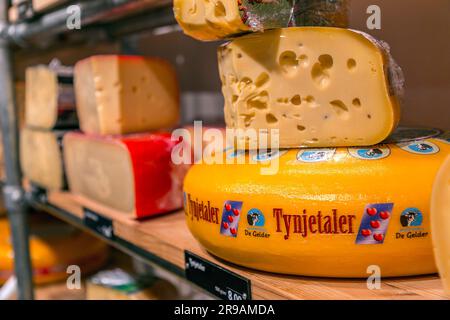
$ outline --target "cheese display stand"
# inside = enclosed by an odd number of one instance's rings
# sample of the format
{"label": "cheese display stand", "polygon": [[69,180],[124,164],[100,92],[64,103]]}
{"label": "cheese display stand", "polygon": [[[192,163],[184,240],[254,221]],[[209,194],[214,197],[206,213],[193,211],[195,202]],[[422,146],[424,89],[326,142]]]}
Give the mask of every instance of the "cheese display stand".
{"label": "cheese display stand", "polygon": [[[110,245],[140,262],[171,274],[209,298],[228,300],[449,300],[448,184],[450,163],[450,132],[425,124],[402,125],[403,115],[409,111],[404,103],[404,73],[391,55],[391,46],[350,24],[350,0],[236,0],[0,1],[0,119],[5,176],[2,184],[5,208],[0,215],[0,284],[17,279],[17,299],[34,300],[34,285],[67,279],[67,266],[76,264],[89,274],[107,262]],[[169,298],[181,289],[157,282],[145,283],[117,269],[104,269],[86,282],[87,298],[130,300]],[[199,128],[186,120],[184,107],[190,103],[197,107],[204,86],[219,95],[222,102],[203,106],[219,120]],[[39,229],[28,219],[31,209],[45,213],[65,222],[56,232],[47,225]],[[25,125],[18,122],[13,82],[25,78]],[[256,138],[238,137],[233,141],[207,139],[211,129],[222,136],[232,130],[255,130],[261,134]],[[116,46],[73,55],[82,44],[96,47],[101,42]],[[167,42],[142,41],[133,35],[145,31],[152,37],[167,35]],[[193,161],[175,163],[174,153],[184,148]],[[203,57],[190,64],[198,49],[211,54],[203,65]],[[174,136],[178,129],[193,135],[192,140]],[[369,287],[372,275],[382,280],[376,290]],[[262,141],[280,144],[269,149],[256,144]],[[42,59],[19,56],[28,50]],[[187,41],[186,48],[175,42],[176,36]],[[188,59],[183,50],[192,51]]]}

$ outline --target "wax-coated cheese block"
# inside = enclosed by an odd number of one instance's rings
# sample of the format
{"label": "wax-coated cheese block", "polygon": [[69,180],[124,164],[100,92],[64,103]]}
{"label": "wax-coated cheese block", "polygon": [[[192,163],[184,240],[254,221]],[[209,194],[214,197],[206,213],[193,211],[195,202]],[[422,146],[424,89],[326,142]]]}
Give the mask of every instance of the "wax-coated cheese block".
{"label": "wax-coated cheese block", "polygon": [[171,141],[170,134],[139,134],[120,137],[84,135],[80,133],[69,133],[64,138],[64,157],[66,166],[69,189],[83,205],[94,210],[98,208],[98,206],[139,218],[167,212],[180,208],[182,204],[182,182],[188,168],[184,165],[174,165],[171,160],[171,151],[178,142]]}
{"label": "wax-coated cheese block", "polygon": [[[67,280],[68,274],[68,266],[75,265],[80,268],[83,275],[94,272],[103,266],[107,261],[109,253],[107,244],[99,240],[68,225],[53,219],[44,219],[40,216],[31,215],[30,240],[30,253],[33,270],[33,281],[37,284],[42,284],[57,281]],[[0,218],[0,283],[5,282],[8,278],[14,274],[14,251],[11,242],[11,238],[9,224],[7,218]]]}
{"label": "wax-coated cheese block", "polygon": [[27,68],[26,73],[26,93],[25,122],[27,126],[36,128],[49,129],[59,129],[78,128],[78,123],[73,82],[73,68],[62,66],[57,60],[53,60],[49,66],[41,65]]}
{"label": "wax-coated cheese block", "polygon": [[62,155],[62,138],[66,131],[48,131],[26,128],[22,128],[20,135],[20,160],[21,168],[25,177],[35,184],[43,188],[51,190],[58,190],[66,188],[66,181],[64,171]]}
{"label": "wax-coated cheese block", "polygon": [[[432,236],[435,258],[439,273],[444,285],[447,294],[450,295],[450,156],[449,156],[439,171],[436,177],[433,188],[431,207],[431,222]],[[450,145],[450,135],[447,137]]]}
{"label": "wax-coated cheese block", "polygon": [[86,133],[109,134],[120,134],[140,132],[171,127],[178,123],[179,111],[179,95],[177,82],[174,70],[168,62],[162,59],[136,56],[126,56],[107,55],[103,56],[94,56],[77,63],[75,67],[75,85],[77,104],[77,110],[82,131]]}
{"label": "wax-coated cheese block", "polygon": [[228,38],[247,32],[254,31],[259,32],[270,29],[304,25],[322,26],[347,27],[348,8],[347,0],[281,0],[277,1],[251,0],[174,0],[174,11],[175,17],[185,34],[197,39],[207,41]]}
{"label": "wax-coated cheese block", "polygon": [[260,135],[271,138],[270,129],[279,129],[280,148],[295,147],[360,146],[376,144],[385,139],[395,128],[399,119],[399,103],[398,98],[401,94],[403,83],[402,72],[390,56],[387,47],[362,33],[346,29],[317,27],[300,27],[273,30],[260,34],[251,34],[234,40],[220,47],[218,52],[219,66],[225,103],[225,120],[228,128],[261,130]]}
{"label": "wax-coated cheese block", "polygon": [[[397,134],[401,139],[394,143],[368,147],[300,149],[267,152],[263,154],[252,151],[224,151],[223,160],[236,160],[227,164],[195,164],[187,174],[184,184],[186,221],[191,232],[206,249],[218,257],[243,266],[273,272],[311,276],[340,277],[368,277],[368,270],[379,270],[382,277],[436,273],[430,233],[430,203],[432,184],[437,171],[450,152],[450,145],[438,138],[426,138],[429,134],[406,138],[412,131],[406,130]],[[271,166],[276,169],[275,174],[262,174],[261,169]],[[439,132],[430,130],[431,136]],[[246,163],[239,164],[238,158]]]}

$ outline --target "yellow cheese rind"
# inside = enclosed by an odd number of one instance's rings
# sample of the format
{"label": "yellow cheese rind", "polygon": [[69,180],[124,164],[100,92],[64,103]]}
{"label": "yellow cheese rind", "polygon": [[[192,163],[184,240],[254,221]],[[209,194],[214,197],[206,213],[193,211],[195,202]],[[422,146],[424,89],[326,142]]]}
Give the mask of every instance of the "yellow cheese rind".
{"label": "yellow cheese rind", "polygon": [[[189,171],[184,183],[186,220],[190,230],[197,240],[212,254],[230,262],[255,269],[280,273],[327,277],[369,277],[368,268],[379,268],[382,277],[427,274],[436,272],[430,233],[430,200],[432,184],[439,167],[450,153],[450,145],[440,139],[428,139],[421,142],[428,153],[414,152],[419,142],[383,145],[371,148],[381,150],[379,154],[366,148],[308,149],[284,150],[278,158],[280,170],[274,175],[261,175],[261,169],[270,166],[266,161],[249,164],[248,154],[236,158],[246,159],[245,164],[195,164]],[[390,207],[388,220],[382,244],[373,238],[366,238],[373,243],[361,242],[363,226],[362,221],[368,217],[367,208]],[[241,202],[240,215],[236,228],[236,238],[222,230],[227,201]],[[322,232],[311,233],[313,229],[300,227],[295,233],[295,219],[317,219],[320,211],[322,218]],[[248,213],[260,211],[265,219],[261,226],[252,227],[248,221]],[[324,226],[324,215],[331,218],[331,228]],[[333,220],[340,224],[341,218],[345,222],[342,229],[335,228]],[[409,224],[406,214],[413,214],[416,220]],[[374,217],[383,223],[380,208]],[[223,156],[228,159],[233,157],[232,151],[227,151]],[[282,216],[277,221],[277,211],[281,209]],[[306,152],[314,152],[315,156],[301,155]],[[363,158],[370,152],[375,158]],[[377,232],[371,229],[371,237]],[[316,157],[323,158],[315,163]]]}
{"label": "yellow cheese rind", "polygon": [[441,167],[434,182],[431,205],[431,221],[432,237],[436,264],[446,292],[450,296],[450,155]]}
{"label": "yellow cheese rind", "polygon": [[20,163],[24,176],[34,183],[44,188],[51,190],[59,190],[63,188],[65,184],[62,155],[58,140],[58,136],[60,132],[47,131],[27,128],[22,128],[20,135]]}
{"label": "yellow cheese rind", "polygon": [[106,55],[104,56],[94,56],[76,63],[74,74],[74,81],[77,104],[77,111],[82,131],[95,134],[122,134],[149,131],[172,127],[179,121],[179,92],[175,72],[172,67],[167,61],[160,59],[135,56],[126,56]]}
{"label": "yellow cheese rind", "polygon": [[251,34],[235,39],[218,49],[219,68],[222,84],[222,90],[225,100],[225,121],[228,128],[265,130],[279,129],[281,148],[300,147],[366,146],[376,144],[384,140],[397,127],[400,112],[398,90],[392,90],[388,74],[393,74],[392,60],[385,49],[364,34],[347,29],[315,27],[300,27],[273,30],[258,34]]}
{"label": "yellow cheese rind", "polygon": [[183,29],[184,33],[199,40],[216,40],[225,38],[231,35],[245,32],[251,30],[248,26],[242,22],[239,11],[237,0],[174,0],[174,14],[178,23]]}

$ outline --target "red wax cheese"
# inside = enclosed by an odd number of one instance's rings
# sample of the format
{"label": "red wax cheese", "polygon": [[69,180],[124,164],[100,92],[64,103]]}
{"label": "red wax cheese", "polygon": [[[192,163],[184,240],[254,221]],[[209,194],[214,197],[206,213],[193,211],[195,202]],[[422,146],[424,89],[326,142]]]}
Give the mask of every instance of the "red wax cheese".
{"label": "red wax cheese", "polygon": [[73,132],[66,135],[64,139],[65,146],[64,155],[68,182],[70,190],[83,205],[94,210],[112,210],[139,218],[163,213],[182,208],[182,182],[187,169],[187,165],[174,165],[171,160],[171,152],[174,146],[180,142],[171,141],[170,134],[138,134],[126,136],[97,136]]}

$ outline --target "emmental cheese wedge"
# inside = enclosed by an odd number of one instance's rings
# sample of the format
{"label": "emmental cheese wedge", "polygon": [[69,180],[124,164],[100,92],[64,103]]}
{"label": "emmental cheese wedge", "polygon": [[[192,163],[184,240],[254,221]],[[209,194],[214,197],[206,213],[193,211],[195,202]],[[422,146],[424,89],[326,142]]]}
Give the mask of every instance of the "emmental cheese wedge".
{"label": "emmental cheese wedge", "polygon": [[322,26],[347,27],[348,21],[348,0],[282,0],[274,1],[252,0],[174,0],[174,11],[175,17],[185,34],[199,40],[208,41],[234,37],[247,32],[261,32],[271,29],[292,26],[303,26],[307,25]]}
{"label": "emmental cheese wedge", "polygon": [[252,34],[238,38],[220,47],[218,51],[219,67],[225,104],[225,120],[228,128],[261,130],[261,134],[269,136],[270,129],[279,129],[280,148],[294,147],[365,146],[381,142],[395,129],[399,120],[399,97],[402,93],[403,79],[401,70],[390,57],[387,46],[360,32],[345,29],[314,27],[300,27],[273,30],[260,34]]}
{"label": "emmental cheese wedge", "polygon": [[171,150],[178,142],[171,141],[170,134],[140,134],[118,137],[107,136],[103,137],[78,133],[70,133],[64,137],[64,156],[67,173],[69,188],[81,204],[88,208],[96,211],[111,210],[126,215],[139,218],[164,213],[180,208],[182,204],[182,182],[187,170],[187,165],[174,165],[171,160]]}
{"label": "emmental cheese wedge", "polygon": [[[224,160],[235,159],[235,163],[223,164],[194,164],[186,176],[184,185],[186,218],[189,229],[198,241],[212,254],[236,264],[265,271],[310,276],[333,277],[367,277],[375,270],[379,271],[381,277],[427,274],[436,272],[430,232],[430,199],[434,178],[439,168],[450,153],[450,145],[434,131],[421,130],[415,137],[410,130],[403,130],[391,143],[362,148],[339,148],[293,149],[252,155],[248,152],[228,150],[223,155]],[[271,175],[261,175],[261,168],[271,166],[278,160],[278,173]],[[246,162],[239,164],[239,159]]]}
{"label": "emmental cheese wedge", "polygon": [[78,121],[76,111],[75,95],[73,85],[73,68],[62,66],[54,60],[49,66],[41,65],[27,68],[26,72],[25,109],[25,122],[27,126],[42,129],[69,129],[78,127]]}
{"label": "emmental cheese wedge", "polygon": [[126,56],[106,55],[104,56],[94,56],[77,63],[75,67],[75,85],[77,105],[77,110],[82,131],[86,133],[105,134],[121,134],[141,132],[171,127],[178,123],[179,113],[179,95],[177,82],[174,69],[167,61],[157,58],[149,58],[137,56]]}
{"label": "emmental cheese wedge", "polygon": [[436,176],[433,189],[431,207],[431,223],[432,235],[435,258],[439,273],[444,285],[447,294],[450,296],[450,157],[448,157]]}
{"label": "emmental cheese wedge", "polygon": [[23,128],[20,135],[20,160],[21,168],[25,177],[29,179],[33,183],[43,188],[51,190],[60,190],[66,187],[62,156],[62,138],[66,131],[48,131],[35,129]]}

